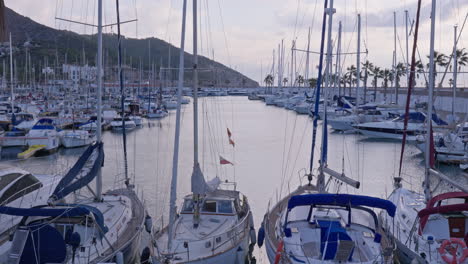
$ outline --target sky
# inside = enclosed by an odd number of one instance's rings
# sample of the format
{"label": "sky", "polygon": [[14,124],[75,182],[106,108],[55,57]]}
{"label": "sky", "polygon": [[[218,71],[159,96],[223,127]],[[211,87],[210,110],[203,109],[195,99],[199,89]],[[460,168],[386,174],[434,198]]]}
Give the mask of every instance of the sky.
{"label": "sky", "polygon": [[[307,43],[308,28],[311,27],[311,51],[319,51],[321,24],[324,0],[198,0],[199,53],[216,60],[239,71],[257,81],[263,80],[264,76],[272,71],[273,49],[277,53],[278,45],[283,39],[285,47],[285,60],[289,69],[292,39],[296,40],[298,49],[306,49]],[[369,51],[361,55],[361,61],[367,60],[381,67],[391,68],[394,48],[394,28],[393,13],[396,12],[397,36],[397,61],[406,61],[405,10],[408,10],[410,27],[416,13],[417,0],[334,0],[335,11],[332,38],[337,39],[338,20],[343,23],[342,52],[355,52],[357,48],[357,14],[361,14],[361,51]],[[136,38],[157,37],[180,47],[182,12],[182,0],[120,0],[121,21],[137,19],[137,22],[125,24],[122,28],[123,35]],[[45,25],[60,29],[72,30],[81,33],[94,33],[96,29],[57,20],[56,16],[96,25],[97,0],[46,0],[42,1],[20,0],[5,0],[5,4],[17,12]],[[453,25],[462,25],[468,10],[468,0],[438,0],[436,13],[435,50],[450,54],[453,47]],[[418,48],[424,61],[429,52],[430,20],[431,1],[423,0]],[[187,0],[187,19],[186,50],[192,53],[192,0]],[[104,24],[115,23],[115,1],[104,0]],[[296,72],[304,73],[305,52],[298,52],[296,56]],[[310,55],[310,77],[317,75],[318,55]],[[466,28],[460,35],[458,47],[468,47],[468,34]],[[343,55],[344,68],[352,64],[356,64],[356,55]],[[468,78],[463,77],[459,78],[461,85],[468,85]],[[115,32],[115,27],[106,27],[105,32]],[[411,52],[412,35],[409,42]],[[463,70],[468,71],[468,66]]]}

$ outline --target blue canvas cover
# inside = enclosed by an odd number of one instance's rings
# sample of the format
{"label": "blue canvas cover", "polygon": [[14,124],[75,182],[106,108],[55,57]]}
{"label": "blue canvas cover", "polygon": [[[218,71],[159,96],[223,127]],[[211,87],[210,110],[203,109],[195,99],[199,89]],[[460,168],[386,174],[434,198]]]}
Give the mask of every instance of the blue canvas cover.
{"label": "blue canvas cover", "polygon": [[[56,201],[79,189],[83,187],[89,183],[98,175],[99,169],[103,166],[104,158],[103,143],[99,142],[91,145],[86,149],[75,164],[61,180],[56,187],[51,197],[51,201]],[[79,178],[77,178],[83,168],[88,160],[90,158],[94,151],[99,151],[98,156],[95,161],[91,169],[87,174]]]}
{"label": "blue canvas cover", "polygon": [[308,194],[304,195],[299,195],[293,196],[289,199],[288,204],[288,211],[297,206],[318,205],[352,206],[355,207],[360,206],[364,206],[383,209],[392,217],[395,215],[396,207],[392,202],[378,198],[367,196],[360,195],[342,194]]}

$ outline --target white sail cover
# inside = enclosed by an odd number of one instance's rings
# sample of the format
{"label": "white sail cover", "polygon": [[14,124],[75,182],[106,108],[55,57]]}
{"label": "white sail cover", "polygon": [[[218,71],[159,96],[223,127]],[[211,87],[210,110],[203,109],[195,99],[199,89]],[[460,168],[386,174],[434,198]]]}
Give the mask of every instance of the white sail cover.
{"label": "white sail cover", "polygon": [[191,180],[191,190],[193,194],[197,194],[202,195],[213,191],[216,190],[220,183],[220,179],[217,177],[207,183],[200,168],[199,164],[195,164],[192,175]]}

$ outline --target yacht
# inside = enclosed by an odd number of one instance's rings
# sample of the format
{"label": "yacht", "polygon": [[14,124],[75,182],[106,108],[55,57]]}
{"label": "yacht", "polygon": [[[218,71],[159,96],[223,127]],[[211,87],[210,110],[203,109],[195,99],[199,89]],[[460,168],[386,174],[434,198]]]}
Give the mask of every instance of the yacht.
{"label": "yacht", "polygon": [[0,137],[0,141],[1,147],[26,147],[27,145],[26,137],[26,133],[25,131],[14,128],[10,131],[7,131],[3,133],[4,134]]}
{"label": "yacht", "polygon": [[51,152],[56,151],[59,146],[60,146],[61,140],[63,133],[60,129],[56,127],[53,120],[48,118],[42,118],[33,126],[26,136],[26,142],[29,147],[36,145],[43,145],[45,146],[43,150],[47,152]]}
{"label": "yacht", "polygon": [[315,188],[309,184],[301,187],[275,205],[265,216],[258,238],[259,246],[265,244],[267,255],[270,263],[384,263],[389,261],[389,257],[382,254],[383,249],[392,251],[391,245],[382,243],[381,224],[373,209],[383,209],[383,212],[391,217],[395,214],[396,206],[392,203],[382,199],[367,196],[343,194],[318,194]]}
{"label": "yacht", "polygon": [[62,137],[62,145],[66,148],[71,148],[87,146],[94,142],[95,140],[95,135],[85,130],[72,130],[70,131],[64,131]]}
{"label": "yacht", "polygon": [[146,117],[150,119],[155,118],[157,119],[166,117],[168,115],[168,111],[166,109],[162,108],[151,108],[151,110],[147,113]]}
{"label": "yacht", "polygon": [[363,110],[358,110],[357,113],[352,113],[345,115],[339,115],[328,119],[328,124],[333,129],[337,131],[345,131],[354,130],[353,125],[361,124],[362,123],[377,122],[385,120],[387,117],[387,115],[376,109],[367,109]]}
{"label": "yacht", "polygon": [[[390,121],[372,122],[357,124],[353,126],[358,132],[366,136],[374,138],[379,138],[403,140],[404,124],[405,115],[404,114]],[[410,112],[408,115],[408,123],[406,131],[408,141],[416,141],[418,135],[424,134],[426,130],[425,122],[426,114],[419,112]],[[433,125],[444,126],[448,124],[439,118],[434,113],[432,116],[432,121]]]}
{"label": "yacht", "polygon": [[114,118],[112,122],[110,124],[112,128],[113,131],[122,131],[123,129],[123,119],[125,123],[125,129],[126,131],[130,131],[136,128],[136,126],[135,122],[128,117],[123,117],[125,118],[119,117],[118,118]]}
{"label": "yacht", "polygon": [[[60,177],[56,177],[52,175],[36,175],[22,169],[15,167],[1,165],[0,168],[0,206],[11,208],[23,208],[27,209],[39,205],[45,204],[53,190],[60,180]],[[0,214],[0,256],[5,254],[5,251],[11,247],[11,230],[20,223],[22,217],[14,215],[6,215]],[[0,260],[1,263],[5,263],[5,260]]]}

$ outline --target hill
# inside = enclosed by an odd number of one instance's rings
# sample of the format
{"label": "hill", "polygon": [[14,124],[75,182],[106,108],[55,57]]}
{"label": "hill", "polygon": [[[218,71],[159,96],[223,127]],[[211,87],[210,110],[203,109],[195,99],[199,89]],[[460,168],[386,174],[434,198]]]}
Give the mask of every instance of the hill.
{"label": "hill", "polygon": [[[38,81],[42,80],[40,70],[46,65],[59,71],[63,63],[83,64],[85,62],[91,65],[95,65],[96,49],[96,35],[82,35],[66,30],[58,30],[41,24],[21,15],[6,7],[6,18],[7,32],[11,32],[15,49],[15,67],[17,71],[17,78],[19,82],[27,79],[23,69],[27,62],[27,54],[30,54],[30,76]],[[170,48],[171,52],[171,68],[177,68],[179,59],[179,49],[165,41],[155,38],[140,39],[126,38],[122,42],[124,53],[124,62],[129,68],[138,69],[140,58],[145,72],[143,78],[147,79],[151,66],[148,54],[151,54],[151,64],[155,65],[155,72],[158,73],[162,63],[164,69],[168,66]],[[208,72],[201,70],[200,83],[207,86],[217,85],[221,86],[256,87],[258,83],[244,75],[222,64],[204,57],[199,56],[199,69],[212,69]],[[115,80],[115,75],[111,69],[117,64],[117,35],[105,34],[103,40],[105,72],[105,80]],[[185,67],[192,67],[192,55],[185,52]],[[3,57],[7,59],[8,48],[4,47]],[[175,69],[172,78],[177,78]],[[190,72],[185,79],[191,79]]]}

